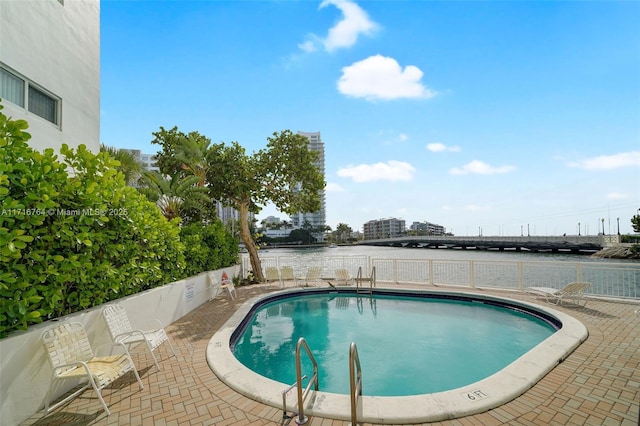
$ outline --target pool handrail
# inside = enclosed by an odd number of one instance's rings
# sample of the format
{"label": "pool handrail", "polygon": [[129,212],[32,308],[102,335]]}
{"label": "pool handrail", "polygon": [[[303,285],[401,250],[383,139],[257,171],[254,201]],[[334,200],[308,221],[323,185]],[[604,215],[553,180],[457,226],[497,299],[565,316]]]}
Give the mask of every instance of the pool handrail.
{"label": "pool handrail", "polygon": [[[298,415],[296,419],[296,424],[304,424],[309,420],[304,414],[304,401],[312,385],[315,385],[315,391],[319,391],[318,374],[318,365],[304,337],[300,337],[297,343],[295,355],[296,367],[296,378],[298,402]],[[301,349],[303,346],[313,365],[313,374],[303,392],[302,383],[303,378],[301,368]]]}
{"label": "pool handrail", "polygon": [[359,293],[361,288],[362,282],[367,281],[369,282],[369,293],[373,293],[372,292],[373,287],[376,287],[376,268],[377,267],[373,266],[371,271],[371,275],[368,277],[364,277],[362,271],[362,267],[359,267],[356,279],[355,278],[356,284],[356,292]]}
{"label": "pool handrail", "polygon": [[351,342],[350,346],[349,355],[350,388],[351,408],[351,426],[357,426],[357,397],[362,396],[362,374],[360,362],[357,347],[355,342]]}

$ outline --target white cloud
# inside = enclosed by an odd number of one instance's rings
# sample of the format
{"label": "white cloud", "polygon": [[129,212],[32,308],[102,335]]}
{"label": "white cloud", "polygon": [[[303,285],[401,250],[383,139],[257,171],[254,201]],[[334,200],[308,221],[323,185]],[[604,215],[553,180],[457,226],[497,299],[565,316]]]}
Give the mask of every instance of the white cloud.
{"label": "white cloud", "polygon": [[324,8],[330,5],[336,6],[342,13],[342,17],[328,32],[326,37],[322,38],[314,34],[309,34],[304,42],[299,44],[298,47],[305,52],[313,52],[322,47],[329,52],[342,48],[348,48],[354,45],[357,41],[360,35],[372,36],[379,29],[379,25],[370,19],[367,13],[358,5],[350,0],[325,0],[320,4],[320,8]]}
{"label": "white cloud", "polygon": [[317,48],[316,44],[313,39],[309,39],[304,42],[297,45],[302,50],[306,52],[313,52],[317,50]]}
{"label": "white cloud", "polygon": [[604,155],[582,160],[568,163],[569,167],[576,167],[588,170],[608,170],[630,166],[640,166],[640,151],[630,151],[632,152],[627,152],[610,155]]}
{"label": "white cloud", "polygon": [[356,43],[357,39],[360,34],[371,35],[378,29],[378,25],[369,18],[367,13],[355,3],[349,0],[326,0],[321,3],[320,7],[322,8],[328,5],[333,5],[340,9],[343,14],[343,19],[330,29],[326,38],[323,43],[326,50],[331,51],[340,48],[350,47]]}
{"label": "white cloud", "polygon": [[429,143],[426,147],[429,151],[436,152],[442,152],[446,151],[455,152],[459,152],[461,151],[460,147],[456,146],[448,146],[444,144],[437,142],[433,143]]}
{"label": "white cloud", "polygon": [[408,135],[407,135],[403,133],[402,132],[399,136],[399,140],[402,142],[406,141],[407,139],[408,141]]}
{"label": "white cloud", "polygon": [[477,174],[487,175],[496,174],[506,173],[514,171],[516,169],[515,166],[505,165],[506,166],[495,167],[478,160],[475,160],[468,163],[460,168],[454,168],[450,169],[449,173],[454,175]]}
{"label": "white cloud", "polygon": [[358,98],[364,98],[368,100],[391,100],[401,98],[430,98],[435,96],[435,92],[430,90],[420,82],[424,72],[412,65],[407,66],[403,69],[394,58],[386,57],[378,54],[342,68],[342,74],[337,84],[339,92],[347,96]]}
{"label": "white cloud", "polygon": [[336,183],[327,183],[325,187],[325,190],[328,192],[343,192],[344,190],[344,188],[338,184]]}
{"label": "white cloud", "polygon": [[338,176],[352,178],[354,182],[368,182],[380,180],[391,181],[408,181],[412,180],[413,173],[415,172],[415,168],[409,163],[392,160],[385,163],[380,162],[373,164],[364,164],[353,166],[349,166],[341,169],[337,172]]}
{"label": "white cloud", "polygon": [[629,195],[628,194],[613,192],[615,193],[611,193],[607,194],[607,199],[614,200],[619,200],[628,199],[629,197]]}

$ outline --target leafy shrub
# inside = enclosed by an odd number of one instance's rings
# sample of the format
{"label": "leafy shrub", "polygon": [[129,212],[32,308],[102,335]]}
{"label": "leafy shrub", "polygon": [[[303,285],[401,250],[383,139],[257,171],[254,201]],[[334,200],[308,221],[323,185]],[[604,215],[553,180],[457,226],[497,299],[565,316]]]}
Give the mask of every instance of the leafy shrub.
{"label": "leafy shrub", "polygon": [[82,145],[75,151],[64,145],[60,151],[65,160],[60,162],[51,148],[41,153],[30,148],[27,143],[30,137],[26,130],[28,126],[24,120],[13,121],[0,112],[0,338],[13,330],[26,329],[28,325],[88,308],[184,277],[185,259],[177,222],[168,222],[154,205],[133,188],[126,186],[123,176],[114,169],[115,162],[107,153],[93,154]]}
{"label": "leafy shrub", "polygon": [[232,265],[237,263],[238,251],[238,244],[236,240],[224,227],[221,221],[216,221],[204,226],[198,223],[192,223],[181,228],[181,240],[185,246],[185,257],[189,260],[185,270],[187,276],[194,275],[204,271],[213,270]]}

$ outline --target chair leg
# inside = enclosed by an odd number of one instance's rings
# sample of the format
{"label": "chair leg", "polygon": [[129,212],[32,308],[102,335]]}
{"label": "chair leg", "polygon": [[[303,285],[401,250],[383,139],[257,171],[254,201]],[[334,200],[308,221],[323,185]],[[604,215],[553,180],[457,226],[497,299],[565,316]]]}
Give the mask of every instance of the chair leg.
{"label": "chair leg", "polygon": [[166,340],[174,357],[177,356],[173,346],[167,333],[165,331]]}
{"label": "chair leg", "polygon": [[151,355],[155,365],[158,371],[160,370],[160,368],[152,347],[151,342],[150,344],[149,340],[145,339],[145,342],[149,351]]}
{"label": "chair leg", "polygon": [[135,376],[137,380],[139,385],[139,389],[141,389],[141,391],[144,387],[138,372],[130,357],[129,358],[129,359],[133,367],[133,371]]}
{"label": "chair leg", "polygon": [[[94,380],[92,375],[90,373],[89,377],[89,381],[90,383],[97,395],[108,417],[109,414],[110,416],[110,410],[109,410],[107,405],[102,396],[100,390],[97,386]],[[134,370],[135,372],[135,367]]]}

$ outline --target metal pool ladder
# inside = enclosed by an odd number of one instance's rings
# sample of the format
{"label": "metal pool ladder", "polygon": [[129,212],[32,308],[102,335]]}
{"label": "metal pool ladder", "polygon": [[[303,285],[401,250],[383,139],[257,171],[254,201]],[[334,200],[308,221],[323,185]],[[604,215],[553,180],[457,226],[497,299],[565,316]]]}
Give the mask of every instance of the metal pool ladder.
{"label": "metal pool ladder", "polygon": [[[295,421],[298,424],[304,424],[309,420],[304,414],[304,402],[313,384],[316,392],[319,390],[318,377],[318,368],[317,363],[304,337],[300,337],[297,343],[295,355],[296,367],[296,381],[298,405],[298,415]],[[304,348],[313,365],[313,374],[306,387],[303,392],[302,383],[303,379],[307,377],[302,375],[301,366],[301,349]]]}
{"label": "metal pool ladder", "polygon": [[351,426],[357,426],[357,409],[358,397],[362,396],[362,374],[358,352],[355,342],[351,342],[350,346],[349,357],[350,388],[351,408]]}
{"label": "metal pool ladder", "polygon": [[[356,294],[361,292],[360,288],[362,287],[362,283],[368,281],[369,283],[369,293],[372,294],[372,290],[376,285],[376,269],[374,265],[372,268],[371,275],[368,277],[363,277],[362,272],[362,267],[359,267],[357,276],[355,280],[356,282]],[[363,288],[363,292],[365,291]]]}

